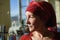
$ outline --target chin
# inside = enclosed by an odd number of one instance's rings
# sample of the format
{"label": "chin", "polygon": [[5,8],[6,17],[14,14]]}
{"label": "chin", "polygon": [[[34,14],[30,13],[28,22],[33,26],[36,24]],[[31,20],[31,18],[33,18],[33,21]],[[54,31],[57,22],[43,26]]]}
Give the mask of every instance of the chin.
{"label": "chin", "polygon": [[29,29],[30,33],[32,30]]}
{"label": "chin", "polygon": [[30,32],[33,32],[34,30],[29,29]]}
{"label": "chin", "polygon": [[34,27],[30,28],[29,29],[30,32],[34,31]]}

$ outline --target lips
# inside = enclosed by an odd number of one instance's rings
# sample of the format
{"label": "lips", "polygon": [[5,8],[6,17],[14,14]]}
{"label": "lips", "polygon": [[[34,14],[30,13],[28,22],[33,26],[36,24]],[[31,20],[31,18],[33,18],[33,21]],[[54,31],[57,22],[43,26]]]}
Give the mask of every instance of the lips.
{"label": "lips", "polygon": [[29,25],[27,26],[31,28],[32,26],[33,25]]}
{"label": "lips", "polygon": [[26,27],[32,26],[30,24],[26,24]]}
{"label": "lips", "polygon": [[27,28],[32,28],[32,25],[26,25]]}

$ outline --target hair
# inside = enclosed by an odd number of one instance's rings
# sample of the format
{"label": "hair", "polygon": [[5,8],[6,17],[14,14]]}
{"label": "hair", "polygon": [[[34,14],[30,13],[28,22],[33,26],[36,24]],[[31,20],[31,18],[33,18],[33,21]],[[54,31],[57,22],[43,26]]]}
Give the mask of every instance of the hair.
{"label": "hair", "polygon": [[27,8],[26,11],[32,12],[33,14],[38,16],[38,18],[39,16],[41,20],[46,22],[46,27],[50,27],[48,26],[52,27],[56,26],[56,18],[55,11],[53,7],[50,3],[44,1],[38,2],[33,1],[31,2],[30,3]]}

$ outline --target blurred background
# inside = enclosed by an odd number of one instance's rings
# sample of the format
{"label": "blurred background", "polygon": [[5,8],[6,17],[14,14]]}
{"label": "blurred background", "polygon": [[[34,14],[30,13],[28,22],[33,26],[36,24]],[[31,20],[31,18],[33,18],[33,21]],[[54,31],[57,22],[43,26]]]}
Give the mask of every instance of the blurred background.
{"label": "blurred background", "polygon": [[[31,0],[0,0],[0,40],[19,40],[20,36],[24,34],[25,34],[29,33],[25,31],[26,27],[26,23],[25,22],[26,18],[25,13],[26,8],[28,5],[30,1],[31,3]],[[57,20],[56,18],[57,22],[57,31],[60,32],[60,0],[43,0],[49,2],[53,5],[53,6],[56,12],[56,16]]]}

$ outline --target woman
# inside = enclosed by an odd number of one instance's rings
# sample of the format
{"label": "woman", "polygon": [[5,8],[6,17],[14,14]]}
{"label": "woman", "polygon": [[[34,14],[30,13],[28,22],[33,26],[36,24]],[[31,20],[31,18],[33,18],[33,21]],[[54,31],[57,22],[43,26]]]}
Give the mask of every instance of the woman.
{"label": "woman", "polygon": [[[32,1],[32,3],[31,1],[26,10],[26,18],[27,16],[26,22],[29,29],[30,33],[26,35],[24,35],[19,39],[22,40],[56,40],[55,37],[54,33],[52,32],[55,31],[56,31],[56,20],[55,12],[51,4],[47,2],[43,1],[39,2]],[[53,29],[54,27],[55,29]],[[50,30],[51,29],[53,30]]]}

